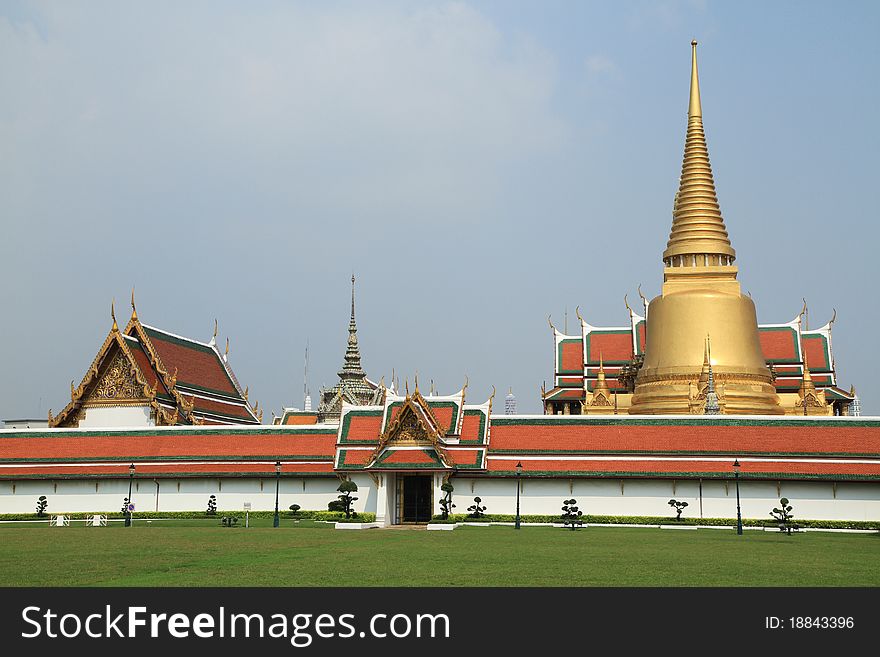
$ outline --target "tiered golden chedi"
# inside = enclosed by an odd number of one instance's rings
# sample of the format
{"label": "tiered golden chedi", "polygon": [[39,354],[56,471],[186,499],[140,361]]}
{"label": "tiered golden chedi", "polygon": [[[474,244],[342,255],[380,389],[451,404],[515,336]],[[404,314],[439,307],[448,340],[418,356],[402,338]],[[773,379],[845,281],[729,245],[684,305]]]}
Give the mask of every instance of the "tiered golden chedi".
{"label": "tiered golden chedi", "polygon": [[696,41],[692,45],[692,70],[686,143],[680,185],[675,201],[671,234],[664,255],[664,281],[661,295],[650,301],[645,358],[636,379],[629,414],[659,414],[692,413],[705,404],[705,390],[701,389],[700,375],[704,368],[707,336],[711,345],[711,358],[721,414],[783,414],[759,341],[755,306],[750,298],[742,294],[734,263],[736,254],[730,242],[718,204],[703,128],[696,55]]}

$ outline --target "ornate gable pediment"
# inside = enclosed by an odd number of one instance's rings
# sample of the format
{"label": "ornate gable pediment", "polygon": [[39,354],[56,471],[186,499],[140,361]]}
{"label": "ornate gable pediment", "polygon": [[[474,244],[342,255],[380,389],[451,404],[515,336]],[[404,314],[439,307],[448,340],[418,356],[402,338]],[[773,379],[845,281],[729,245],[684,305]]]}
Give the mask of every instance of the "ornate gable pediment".
{"label": "ornate gable pediment", "polygon": [[397,446],[408,447],[418,446],[431,448],[435,451],[440,462],[446,467],[450,467],[441,439],[442,428],[438,424],[426,401],[417,391],[411,396],[407,396],[394,419],[380,436],[378,444],[369,461],[368,467],[375,464],[377,460],[386,449]]}
{"label": "ornate gable pediment", "polygon": [[412,403],[403,406],[392,424],[386,432],[385,445],[401,444],[412,445],[435,445],[438,433],[426,424],[415,410]]}
{"label": "ornate gable pediment", "polygon": [[125,353],[120,349],[112,357],[109,363],[85,397],[82,405],[111,405],[135,402],[149,402],[153,396],[151,391],[135,366]]}

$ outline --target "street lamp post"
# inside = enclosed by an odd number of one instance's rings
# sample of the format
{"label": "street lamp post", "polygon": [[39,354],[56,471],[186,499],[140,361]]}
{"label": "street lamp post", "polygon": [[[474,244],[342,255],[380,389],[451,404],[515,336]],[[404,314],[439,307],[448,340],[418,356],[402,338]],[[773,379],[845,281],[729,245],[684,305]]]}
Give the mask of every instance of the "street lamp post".
{"label": "street lamp post", "polygon": [[132,492],[133,475],[134,476],[136,468],[132,462],[129,467],[130,478],[129,485],[129,489],[126,508],[125,519],[124,526],[128,527],[132,525],[131,516]]}
{"label": "street lamp post", "polygon": [[739,478],[740,464],[737,458],[733,465],[735,476],[737,503],[737,534],[741,536],[743,532],[742,525],[740,501],[739,486]]}
{"label": "street lamp post", "polygon": [[276,477],[276,489],[275,510],[273,523],[273,527],[279,527],[280,523],[279,516],[279,491],[280,479],[281,465],[280,461],[276,461],[275,465]]}
{"label": "street lamp post", "polygon": [[523,467],[520,461],[515,467],[516,473],[516,483],[517,487],[516,506],[515,529],[519,530],[521,528],[520,509],[520,488],[521,476]]}

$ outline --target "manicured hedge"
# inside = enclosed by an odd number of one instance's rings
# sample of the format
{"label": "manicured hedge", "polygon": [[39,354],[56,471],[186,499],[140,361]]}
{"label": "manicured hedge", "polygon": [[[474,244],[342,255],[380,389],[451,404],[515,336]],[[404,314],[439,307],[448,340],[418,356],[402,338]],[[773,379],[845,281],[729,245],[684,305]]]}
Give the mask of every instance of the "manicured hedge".
{"label": "manicured hedge", "polygon": [[[736,526],[736,518],[684,518],[679,521],[669,517],[637,516],[609,516],[585,515],[581,517],[585,524],[634,524],[657,525]],[[803,528],[848,529],[880,530],[880,521],[797,520],[793,522]],[[515,515],[491,514],[474,519],[465,514],[453,514],[445,521],[439,514],[433,517],[430,523],[483,522],[515,522]],[[562,523],[561,515],[520,515],[522,523]],[[770,519],[743,519],[743,525],[753,527],[777,527],[778,523]]]}
{"label": "manicured hedge", "polygon": [[[300,519],[333,522],[375,522],[375,513],[367,512],[359,513],[354,518],[346,519],[344,512],[324,511],[313,511],[301,510],[294,516],[288,511],[279,511],[279,515],[282,520]],[[213,515],[209,516],[203,511],[171,512],[134,512],[132,516],[135,521],[143,519],[218,519],[224,517],[236,517],[244,520],[245,511],[225,511],[219,510]],[[123,519],[125,515],[120,512],[94,511],[96,512],[84,512],[57,514],[48,514],[42,518],[38,518],[35,513],[17,514],[0,514],[0,520],[41,520],[48,521],[51,515],[64,515],[74,520],[81,520],[90,519],[94,515],[104,515],[112,519]],[[274,518],[274,511],[251,511],[248,515],[252,518]]]}

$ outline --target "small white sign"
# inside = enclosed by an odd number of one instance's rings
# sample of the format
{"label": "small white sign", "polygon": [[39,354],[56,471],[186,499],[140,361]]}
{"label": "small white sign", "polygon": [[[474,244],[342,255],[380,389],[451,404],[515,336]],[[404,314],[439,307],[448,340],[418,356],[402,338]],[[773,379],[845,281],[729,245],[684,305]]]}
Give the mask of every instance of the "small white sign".
{"label": "small white sign", "polygon": [[252,507],[251,502],[244,502],[244,509],[246,510],[250,510]]}

